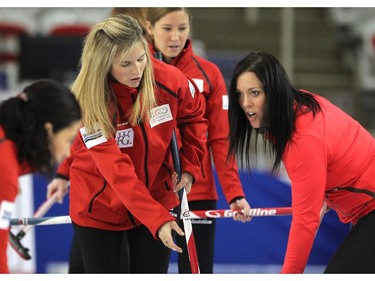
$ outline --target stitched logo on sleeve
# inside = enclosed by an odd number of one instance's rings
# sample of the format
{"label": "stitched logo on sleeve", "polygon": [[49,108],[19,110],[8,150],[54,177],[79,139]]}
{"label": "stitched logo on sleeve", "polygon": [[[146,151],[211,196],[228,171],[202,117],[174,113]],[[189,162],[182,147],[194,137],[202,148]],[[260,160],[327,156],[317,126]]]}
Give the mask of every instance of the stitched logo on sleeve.
{"label": "stitched logo on sleeve", "polygon": [[229,104],[228,95],[223,95],[222,98],[222,106],[223,110],[228,110],[229,106]]}
{"label": "stitched logo on sleeve", "polygon": [[189,82],[189,86],[190,92],[193,98],[194,98],[195,94],[195,88],[193,84],[192,84],[190,80],[187,82]]}
{"label": "stitched logo on sleeve", "polygon": [[150,127],[152,128],[160,124],[164,123],[168,121],[173,120],[173,117],[170,108],[169,104],[165,104],[154,108],[151,110],[150,121]]}
{"label": "stitched logo on sleeve", "polygon": [[127,128],[129,129],[120,130],[116,132],[116,142],[119,148],[133,147],[134,137],[134,130],[131,128]]}
{"label": "stitched logo on sleeve", "polygon": [[88,134],[85,127],[82,127],[80,130],[81,135],[85,144],[88,149],[92,148],[94,146],[98,145],[107,141],[107,140],[103,135],[100,129],[96,129],[98,130],[92,134]]}
{"label": "stitched logo on sleeve", "polygon": [[10,224],[10,219],[14,209],[15,204],[14,203],[9,201],[3,200],[0,205],[0,229],[8,229],[8,228]]}

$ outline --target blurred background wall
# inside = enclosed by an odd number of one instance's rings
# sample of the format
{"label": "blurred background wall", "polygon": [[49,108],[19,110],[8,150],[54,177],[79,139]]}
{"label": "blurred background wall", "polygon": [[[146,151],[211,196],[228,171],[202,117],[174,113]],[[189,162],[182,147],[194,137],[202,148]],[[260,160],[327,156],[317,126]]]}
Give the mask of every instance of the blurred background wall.
{"label": "blurred background wall", "polygon": [[[295,85],[321,94],[328,97],[371,129],[375,126],[375,119],[369,115],[374,110],[375,71],[374,67],[375,45],[375,8],[362,8],[191,8],[193,16],[192,35],[196,51],[219,65],[227,81],[229,81],[233,67],[244,55],[253,50],[261,50],[273,53],[282,61]],[[43,73],[54,78],[69,82],[74,78],[79,56],[81,38],[91,25],[108,17],[111,8],[0,8],[0,93],[11,93],[26,81],[34,78]],[[34,74],[31,73],[31,64]]]}
{"label": "blurred background wall", "polygon": [[[359,121],[372,133],[375,127],[375,8],[250,8],[211,8],[191,8],[193,16],[192,36],[196,52],[216,63],[222,71],[227,83],[231,78],[231,73],[236,63],[249,52],[260,50],[270,52],[280,59],[296,86],[323,95]],[[38,78],[52,78],[70,85],[77,73],[83,37],[92,25],[109,16],[111,8],[83,8],[0,8],[0,100],[16,94],[28,83]],[[216,240],[215,272],[240,273],[276,273],[281,269],[291,217],[272,218],[254,218],[252,222],[247,224],[236,223],[229,219],[222,219],[217,222],[218,232]],[[24,262],[9,249],[12,272],[66,272],[72,230],[70,225],[40,226],[28,234],[29,240],[22,240],[30,249],[33,260]],[[269,174],[270,163],[265,156],[258,155],[254,173],[250,176],[246,171],[241,171],[241,178],[249,200],[253,207],[273,207],[290,205],[290,188],[288,179],[283,170],[276,177]],[[307,271],[319,273],[350,226],[339,223],[335,214],[328,212],[318,233]],[[21,183],[25,192],[21,197],[16,216],[32,216],[33,212],[45,199],[45,193],[48,180],[38,175],[32,175],[32,179]],[[63,205],[56,204],[47,215],[68,215],[68,195]],[[229,208],[220,193],[219,209]],[[175,256],[172,256],[171,271],[175,270]]]}

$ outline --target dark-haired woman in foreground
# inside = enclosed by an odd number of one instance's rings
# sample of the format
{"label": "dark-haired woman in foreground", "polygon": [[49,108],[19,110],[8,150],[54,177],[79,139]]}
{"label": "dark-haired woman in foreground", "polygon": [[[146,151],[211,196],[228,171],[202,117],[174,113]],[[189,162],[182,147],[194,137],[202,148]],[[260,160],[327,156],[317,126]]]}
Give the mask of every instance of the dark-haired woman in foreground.
{"label": "dark-haired woman in foreground", "polygon": [[36,171],[46,175],[52,175],[55,164],[70,155],[70,146],[80,126],[81,112],[79,105],[69,88],[58,82],[47,80],[39,80],[28,86],[19,94],[2,102],[0,106],[0,229],[0,273],[9,273],[7,262],[7,249],[9,226],[9,219],[13,212],[15,200],[19,190],[18,177]]}
{"label": "dark-haired woman in foreground", "polygon": [[261,52],[249,54],[236,65],[229,89],[230,155],[235,154],[249,169],[251,153],[249,148],[251,136],[262,136],[274,156],[273,173],[283,163],[291,181],[293,216],[284,263],[281,273],[303,273],[322,217],[327,206],[337,212],[339,219],[344,223],[351,223],[353,227],[339,247],[326,268],[324,273],[375,273],[375,142],[373,137],[355,120],[321,96],[302,90],[296,90],[290,82],[282,65],[273,55]]}

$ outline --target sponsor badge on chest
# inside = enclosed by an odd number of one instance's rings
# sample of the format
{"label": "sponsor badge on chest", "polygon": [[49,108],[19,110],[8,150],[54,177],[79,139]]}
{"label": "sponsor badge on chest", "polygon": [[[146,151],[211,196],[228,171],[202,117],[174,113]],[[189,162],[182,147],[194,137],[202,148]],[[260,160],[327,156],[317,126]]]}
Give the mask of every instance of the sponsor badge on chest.
{"label": "sponsor badge on chest", "polygon": [[154,108],[151,110],[150,121],[150,127],[152,128],[160,124],[173,120],[173,117],[170,108],[169,104],[165,104]]}
{"label": "sponsor badge on chest", "polygon": [[119,148],[122,148],[133,147],[134,139],[134,131],[132,128],[128,128],[126,129],[117,131],[116,134],[116,142]]}

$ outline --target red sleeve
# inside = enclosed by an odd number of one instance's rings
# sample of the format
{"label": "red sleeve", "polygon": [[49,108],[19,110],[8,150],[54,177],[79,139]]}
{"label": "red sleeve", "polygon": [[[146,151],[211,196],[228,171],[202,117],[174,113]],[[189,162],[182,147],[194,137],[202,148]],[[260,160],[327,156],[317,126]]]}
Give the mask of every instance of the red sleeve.
{"label": "red sleeve", "polygon": [[302,273],[306,266],[320,221],[320,212],[324,199],[327,174],[327,168],[326,158],[322,134],[319,127],[319,122],[316,118],[313,124],[310,122],[309,135],[298,135],[293,138],[284,155],[283,161],[292,185],[292,204],[293,216],[290,229],[287,248],[282,273]]}
{"label": "red sleeve", "polygon": [[8,238],[8,234],[9,230],[6,230],[0,229],[0,274],[5,273],[9,273],[9,271],[7,261],[7,252]]}
{"label": "red sleeve", "polygon": [[[157,238],[157,230],[166,222],[175,220],[174,217],[170,215],[169,211],[152,197],[146,186],[139,180],[135,172],[133,163],[128,155],[120,151],[114,139],[110,139],[110,140],[87,149],[95,165],[122,202],[131,213],[153,233],[154,237]],[[84,146],[82,138],[81,136],[80,140]]]}
{"label": "red sleeve", "polygon": [[70,167],[72,160],[72,156],[65,158],[60,164],[57,169],[56,174],[68,180],[69,180],[70,176],[69,171],[70,171]]}
{"label": "red sleeve", "polygon": [[17,155],[14,147],[10,141],[4,141],[0,146],[0,156],[1,154],[0,169],[1,173],[0,178],[1,185],[0,192],[0,202],[4,200],[14,202],[18,192],[18,179],[20,171],[20,167],[17,159]]}
{"label": "red sleeve", "polygon": [[70,156],[65,158],[59,165],[57,170],[56,172],[59,176],[64,178],[68,180],[70,179],[70,167],[72,163],[73,159],[74,152],[75,152],[80,141],[80,137],[81,136],[77,135],[72,144],[70,148]]}
{"label": "red sleeve", "polygon": [[[0,191],[0,207],[4,201],[14,202],[16,198],[18,191],[19,164],[18,163],[15,148],[10,141],[6,140],[0,144],[0,153],[1,157],[0,166],[0,180],[1,184]],[[0,273],[9,273],[7,262],[7,255],[8,235],[9,229],[4,229],[0,228]],[[11,209],[6,211],[11,212]],[[3,218],[0,218],[0,222]]]}
{"label": "red sleeve", "polygon": [[212,91],[207,95],[206,102],[206,114],[205,116],[209,122],[207,139],[209,147],[212,153],[215,168],[224,194],[228,203],[236,197],[241,196],[245,197],[240,179],[239,177],[237,164],[234,160],[227,163],[226,159],[229,148],[229,132],[228,109],[228,99],[225,82],[220,71],[216,66],[212,66],[209,72],[211,74],[210,79],[212,86]]}
{"label": "red sleeve", "polygon": [[201,165],[204,155],[204,148],[206,144],[206,135],[208,123],[204,116],[204,109],[202,101],[200,98],[198,89],[194,82],[181,73],[179,81],[181,86],[178,97],[177,126],[180,132],[182,147],[180,154],[180,158],[182,170],[189,173],[197,180],[201,174]]}

